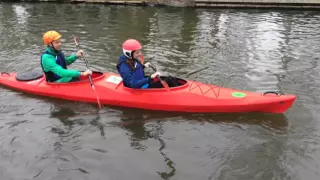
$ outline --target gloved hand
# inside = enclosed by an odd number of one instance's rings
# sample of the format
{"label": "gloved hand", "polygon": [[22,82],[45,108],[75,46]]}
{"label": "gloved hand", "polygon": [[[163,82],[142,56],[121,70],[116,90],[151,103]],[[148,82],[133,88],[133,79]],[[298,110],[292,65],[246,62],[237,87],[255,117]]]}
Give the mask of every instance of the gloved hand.
{"label": "gloved hand", "polygon": [[81,72],[81,76],[85,76],[92,75],[92,71],[88,69],[84,72]]}
{"label": "gloved hand", "polygon": [[151,63],[147,62],[147,63],[143,65],[148,68],[148,67],[152,66]]}
{"label": "gloved hand", "polygon": [[154,79],[156,77],[161,76],[160,72],[156,71],[158,72],[156,72],[150,76],[152,77],[150,78]]}
{"label": "gloved hand", "polygon": [[84,51],[83,50],[79,50],[76,54],[77,57],[79,58],[79,57],[83,56]]}

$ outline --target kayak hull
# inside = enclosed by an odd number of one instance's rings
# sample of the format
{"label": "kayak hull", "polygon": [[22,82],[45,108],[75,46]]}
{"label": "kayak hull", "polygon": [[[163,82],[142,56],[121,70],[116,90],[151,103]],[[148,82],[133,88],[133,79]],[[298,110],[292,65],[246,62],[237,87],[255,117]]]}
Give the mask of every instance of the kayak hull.
{"label": "kayak hull", "polygon": [[125,87],[119,74],[106,72],[106,73],[95,72],[92,77],[96,92],[95,93],[91,87],[88,79],[83,79],[79,82],[59,83],[46,83],[44,75],[28,80],[19,80],[16,72],[10,73],[1,73],[0,78],[0,85],[24,92],[37,95],[74,101],[80,101],[84,102],[97,103],[97,94],[100,100],[101,104],[107,105],[136,108],[152,110],[184,112],[203,113],[222,113],[247,112],[283,113],[290,108],[296,99],[296,95],[280,95],[276,93],[267,93],[263,94],[259,93],[221,87],[190,80],[179,79],[181,85],[177,87],[153,89],[134,89]]}

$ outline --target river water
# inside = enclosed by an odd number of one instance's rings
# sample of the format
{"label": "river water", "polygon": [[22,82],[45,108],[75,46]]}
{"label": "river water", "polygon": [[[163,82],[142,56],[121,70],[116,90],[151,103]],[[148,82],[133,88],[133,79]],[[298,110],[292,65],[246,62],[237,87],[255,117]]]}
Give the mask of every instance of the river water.
{"label": "river water", "polygon": [[[153,63],[162,73],[233,88],[260,92],[269,91],[280,91],[287,94],[297,94],[297,100],[287,112],[281,115],[254,113],[230,114],[199,114],[167,113],[107,106],[98,112],[97,104],[91,104],[53,99],[30,95],[0,87],[0,179],[13,180],[38,179],[45,180],[75,179],[80,180],[132,180],[181,179],[188,180],[217,179],[222,180],[301,179],[318,180],[320,167],[319,93],[320,21],[320,12],[306,11],[207,9],[89,5],[80,4],[26,3],[0,3],[0,67],[2,72],[19,71],[40,68],[39,59],[45,47],[42,41],[42,35],[45,31],[53,29],[63,33],[63,48],[66,55],[76,51],[72,38],[73,34],[79,37],[80,46],[87,54],[87,58],[93,70],[116,72],[115,67],[118,57],[121,53],[121,43],[128,38],[137,38],[144,46],[145,59]],[[84,70],[86,65],[81,59],[68,68]],[[207,68],[189,76],[193,70]],[[153,72],[146,69],[147,73]]]}

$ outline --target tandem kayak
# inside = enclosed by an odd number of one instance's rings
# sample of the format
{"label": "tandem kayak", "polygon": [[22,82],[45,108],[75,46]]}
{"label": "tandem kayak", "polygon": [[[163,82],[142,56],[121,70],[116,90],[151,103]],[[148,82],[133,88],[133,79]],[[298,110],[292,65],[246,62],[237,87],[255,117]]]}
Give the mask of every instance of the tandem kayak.
{"label": "tandem kayak", "polygon": [[[219,113],[250,112],[282,113],[291,107],[296,98],[296,95],[283,95],[273,92],[260,93],[256,92],[245,91],[217,86],[200,82],[178,78],[179,86],[175,87],[150,89],[134,89],[125,87],[119,74],[108,72],[93,72],[92,77],[96,92],[100,100],[101,104],[107,105],[146,109],[152,110],[184,112],[205,113]],[[84,78],[77,82],[59,83],[50,83],[46,82],[44,73],[35,71],[34,72],[10,73],[2,72],[0,76],[0,85],[20,91],[41,96],[93,103],[97,103],[96,94],[91,88],[88,78]]]}

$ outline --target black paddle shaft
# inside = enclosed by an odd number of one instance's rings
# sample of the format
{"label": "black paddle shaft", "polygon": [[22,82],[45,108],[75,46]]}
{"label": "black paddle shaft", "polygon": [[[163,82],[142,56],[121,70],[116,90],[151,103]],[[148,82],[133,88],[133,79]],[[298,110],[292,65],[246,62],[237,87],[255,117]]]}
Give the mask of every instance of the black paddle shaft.
{"label": "black paddle shaft", "polygon": [[[86,58],[84,53],[82,54],[86,65],[87,69],[89,69],[89,66]],[[74,38],[75,43],[78,50],[80,50],[80,48],[78,42],[76,40],[75,36],[73,36]],[[94,86],[92,80],[91,75],[89,75],[89,79],[91,86]]]}
{"label": "black paddle shaft", "polygon": [[156,72],[157,72],[156,66],[155,68],[154,66],[150,64],[149,66]]}

